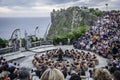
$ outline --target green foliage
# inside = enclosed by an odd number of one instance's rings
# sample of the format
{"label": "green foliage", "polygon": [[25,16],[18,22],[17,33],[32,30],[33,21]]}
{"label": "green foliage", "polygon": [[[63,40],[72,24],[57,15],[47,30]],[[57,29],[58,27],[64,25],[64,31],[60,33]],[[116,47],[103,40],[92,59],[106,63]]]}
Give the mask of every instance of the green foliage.
{"label": "green foliage", "polygon": [[25,47],[25,38],[19,38],[21,39],[21,43],[22,47]]}
{"label": "green foliage", "polygon": [[39,41],[38,37],[35,37],[35,40],[38,41]]}
{"label": "green foliage", "polygon": [[44,41],[44,38],[39,38],[39,41]]}
{"label": "green foliage", "polygon": [[91,12],[95,12],[95,9],[94,8],[90,8],[89,11]]}
{"label": "green foliage", "polygon": [[77,39],[83,34],[91,27],[87,26],[81,26],[77,29],[74,29],[70,32],[63,35],[57,35],[53,37],[53,44],[56,45],[60,43],[60,41],[63,45],[68,44],[68,37],[72,43],[73,38],[74,39]]}
{"label": "green foliage", "polygon": [[1,38],[0,39],[0,43],[3,43],[1,44],[6,43],[9,41]]}
{"label": "green foliage", "polygon": [[32,36],[31,38],[31,42],[35,42],[34,38]]}
{"label": "green foliage", "polygon": [[6,45],[7,42],[8,44],[8,40],[7,40],[0,38],[0,48],[4,48]]}
{"label": "green foliage", "polygon": [[100,11],[97,7],[96,9],[92,8],[90,8],[89,11],[98,17],[104,16],[103,15],[103,11]]}
{"label": "green foliage", "polygon": [[100,17],[104,14],[103,13],[102,11],[97,11],[99,12],[95,12],[95,15],[99,17]]}
{"label": "green foliage", "polygon": [[81,26],[77,29],[72,30],[72,32],[75,37],[73,38],[77,39],[78,38],[87,31],[90,27],[88,26]]}

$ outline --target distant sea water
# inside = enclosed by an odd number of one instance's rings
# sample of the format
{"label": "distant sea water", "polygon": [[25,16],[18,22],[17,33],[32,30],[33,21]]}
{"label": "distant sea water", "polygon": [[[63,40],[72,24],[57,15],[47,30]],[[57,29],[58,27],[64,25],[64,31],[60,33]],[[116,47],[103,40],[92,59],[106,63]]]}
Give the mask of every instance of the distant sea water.
{"label": "distant sea water", "polygon": [[31,17],[33,18],[29,17],[26,17],[22,18],[24,17],[13,18],[9,17],[11,18],[5,18],[7,17],[3,18],[0,18],[0,37],[8,40],[8,38],[9,40],[11,36],[13,31],[16,29],[20,29],[21,32],[22,33],[17,36],[20,37],[24,37],[25,31],[26,31],[28,35],[34,35],[35,28],[38,26],[39,27],[36,33],[37,36],[39,37],[43,37],[45,33],[49,23],[50,23],[51,19],[50,21],[50,17]]}

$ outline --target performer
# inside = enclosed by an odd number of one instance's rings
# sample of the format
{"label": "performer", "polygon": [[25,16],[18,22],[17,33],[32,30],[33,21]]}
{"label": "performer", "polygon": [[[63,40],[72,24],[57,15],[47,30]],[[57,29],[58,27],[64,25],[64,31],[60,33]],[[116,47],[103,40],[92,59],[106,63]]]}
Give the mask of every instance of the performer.
{"label": "performer", "polygon": [[61,48],[60,49],[59,48],[57,52],[58,56],[58,61],[63,61],[63,54],[64,54]]}

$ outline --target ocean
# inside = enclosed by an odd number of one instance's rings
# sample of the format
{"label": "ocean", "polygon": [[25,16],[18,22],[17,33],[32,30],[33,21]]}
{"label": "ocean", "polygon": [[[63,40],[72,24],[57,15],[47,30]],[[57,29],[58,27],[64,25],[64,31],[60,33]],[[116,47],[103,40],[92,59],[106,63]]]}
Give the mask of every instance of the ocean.
{"label": "ocean", "polygon": [[7,17],[3,18],[0,18],[0,38],[3,38],[8,40],[8,38],[9,40],[11,36],[13,31],[16,29],[20,29],[20,34],[18,31],[19,36],[18,34],[19,39],[20,37],[24,38],[25,36],[25,31],[26,31],[28,35],[34,35],[35,33],[35,29],[38,25],[38,30],[36,32],[37,37],[43,37],[45,33],[49,23],[51,22],[50,17],[31,17],[33,18],[29,17],[25,17],[27,18],[20,17],[16,18],[17,17],[13,18],[15,17],[11,18],[12,17],[8,18],[9,17],[5,18]]}

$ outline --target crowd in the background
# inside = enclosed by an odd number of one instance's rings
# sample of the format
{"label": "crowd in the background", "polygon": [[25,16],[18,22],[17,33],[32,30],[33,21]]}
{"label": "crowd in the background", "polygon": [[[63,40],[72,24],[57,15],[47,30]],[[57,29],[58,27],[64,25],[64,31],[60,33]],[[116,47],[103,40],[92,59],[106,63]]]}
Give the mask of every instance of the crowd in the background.
{"label": "crowd in the background", "polygon": [[77,40],[79,41],[74,41],[74,47],[85,50],[88,50],[96,52],[104,57],[111,58],[111,56],[119,56],[120,58],[120,11],[110,11],[112,12],[107,12],[104,17],[99,18],[97,22],[96,21],[96,25],[92,26],[90,30],[89,30],[83,35]]}

